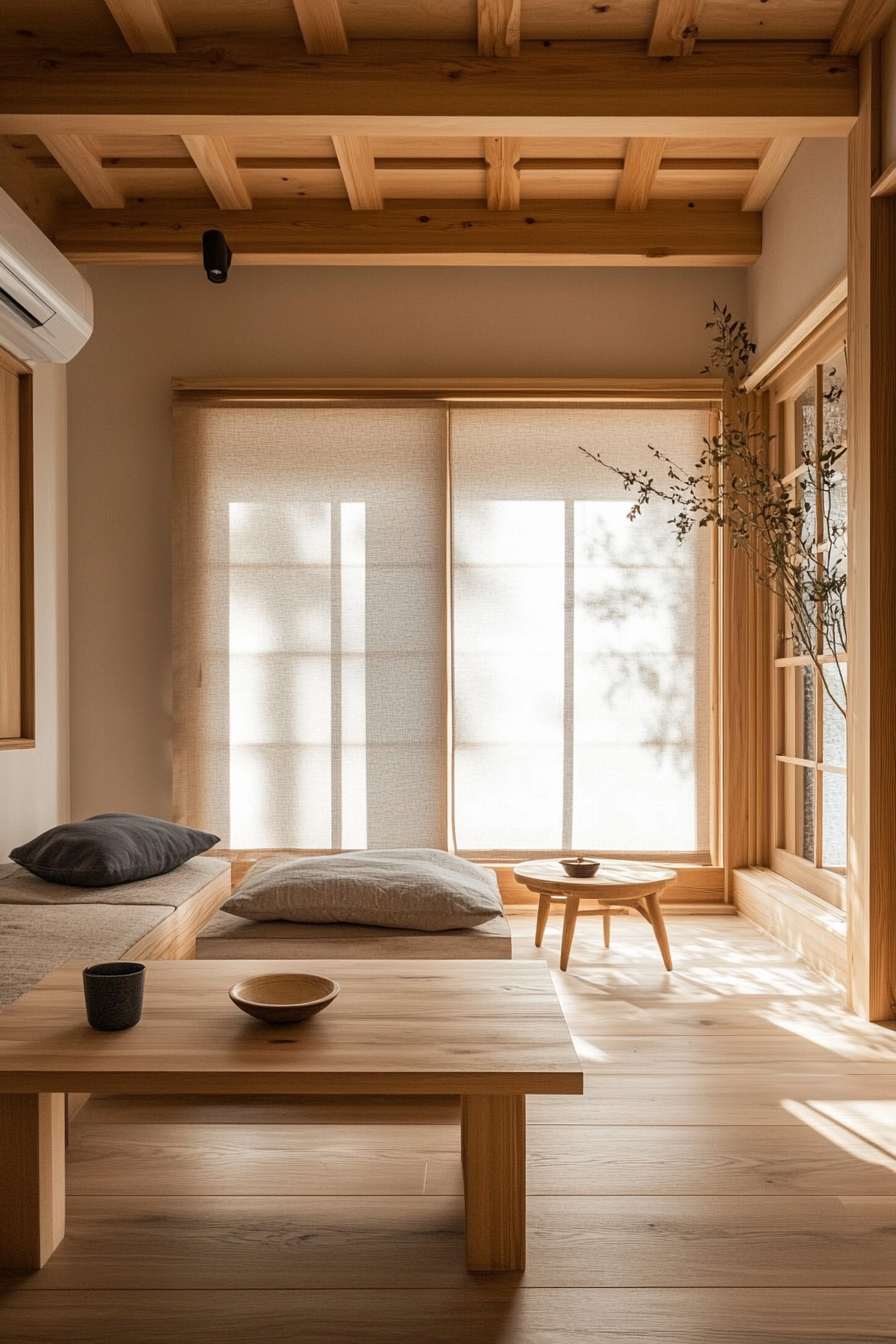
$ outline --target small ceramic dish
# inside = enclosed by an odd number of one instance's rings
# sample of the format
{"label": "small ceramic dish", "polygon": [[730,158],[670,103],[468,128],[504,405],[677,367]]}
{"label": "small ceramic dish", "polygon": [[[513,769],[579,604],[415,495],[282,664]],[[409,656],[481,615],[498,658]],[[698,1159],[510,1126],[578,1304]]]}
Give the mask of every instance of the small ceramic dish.
{"label": "small ceramic dish", "polygon": [[588,878],[594,875],[600,866],[600,861],[593,859],[577,856],[576,858],[562,859],[560,863],[567,875],[574,878]]}
{"label": "small ceramic dish", "polygon": [[340,985],[329,978],[308,974],[274,973],[249,978],[231,987],[228,994],[236,1006],[246,1013],[263,1021],[277,1023],[291,1023],[307,1019],[327,1007],[339,993]]}

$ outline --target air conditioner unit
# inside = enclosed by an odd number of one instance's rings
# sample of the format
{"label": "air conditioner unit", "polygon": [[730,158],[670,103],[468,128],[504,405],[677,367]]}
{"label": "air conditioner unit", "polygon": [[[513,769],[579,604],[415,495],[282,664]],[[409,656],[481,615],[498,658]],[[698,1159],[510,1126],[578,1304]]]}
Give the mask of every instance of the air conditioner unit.
{"label": "air conditioner unit", "polygon": [[5,192],[0,189],[0,345],[23,361],[65,363],[77,354],[92,333],[93,325],[92,293],[84,278]]}

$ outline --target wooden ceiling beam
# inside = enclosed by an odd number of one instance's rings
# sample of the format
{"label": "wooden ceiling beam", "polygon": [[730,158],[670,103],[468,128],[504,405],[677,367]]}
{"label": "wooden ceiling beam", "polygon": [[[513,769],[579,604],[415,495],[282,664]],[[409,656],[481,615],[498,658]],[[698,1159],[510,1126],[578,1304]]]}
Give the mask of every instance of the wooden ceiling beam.
{"label": "wooden ceiling beam", "polygon": [[293,0],[293,2],[306,50],[309,55],[346,55],[350,49],[338,0]]}
{"label": "wooden ceiling beam", "polygon": [[645,210],[660,166],[666,139],[634,139],[630,140],[627,148],[621,180],[615,201],[615,210],[620,211],[636,212]]}
{"label": "wooden ceiling beam", "polygon": [[177,42],[158,0],[105,0],[107,8],[118,25],[131,51],[137,53],[176,53]]}
{"label": "wooden ceiling beam", "polygon": [[111,180],[103,167],[101,157],[88,138],[76,135],[46,135],[42,137],[45,147],[93,208],[108,208],[125,207],[125,198],[117,185]]}
{"label": "wooden ceiling beam", "polygon": [[648,45],[648,53],[651,57],[674,56],[687,56],[692,54],[697,36],[704,0],[658,0],[654,22]]}
{"label": "wooden ceiling beam", "polygon": [[826,43],[711,43],[693,60],[658,62],[633,43],[560,44],[550,49],[527,43],[518,59],[505,61],[458,55],[457,44],[358,43],[349,57],[311,58],[287,49],[189,47],[172,63],[155,57],[0,51],[0,83],[3,89],[0,133],[217,134],[472,136],[479,135],[720,137],[847,134],[857,114],[857,71],[854,57],[829,58]]}
{"label": "wooden ceiling beam", "polygon": [[[547,171],[571,174],[621,172],[624,166],[624,158],[527,157],[518,159],[519,171]],[[474,157],[387,157],[375,156],[376,171],[425,171],[464,172],[487,167],[485,159]],[[717,172],[758,172],[759,158],[667,158],[663,157],[658,172],[712,173]],[[299,171],[339,171],[337,158],[292,156],[240,157],[235,160],[239,170]],[[102,167],[113,174],[117,171],[195,171],[195,165],[189,157],[157,157],[118,156],[102,158]],[[52,156],[29,156],[28,163],[35,168],[58,167]]]}
{"label": "wooden ceiling beam", "polygon": [[781,137],[770,141],[760,159],[756,175],[742,202],[742,207],[745,211],[762,210],[784,173],[801,142],[799,137]]}
{"label": "wooden ceiling beam", "polygon": [[518,166],[521,143],[519,137],[484,137],[486,168],[487,205],[489,210],[518,210],[520,202],[520,178]]}
{"label": "wooden ceiling beam", "polygon": [[477,0],[478,49],[480,56],[493,57],[520,56],[521,0]]}
{"label": "wooden ceiling beam", "polygon": [[184,135],[182,139],[195,166],[199,171],[220,208],[232,210],[247,210],[252,208],[252,200],[241,177],[237,162],[224,136],[206,136]]}
{"label": "wooden ceiling beam", "polygon": [[867,42],[879,37],[896,15],[896,0],[849,0],[841,16],[831,42],[831,53],[857,55]]}
{"label": "wooden ceiling beam", "polygon": [[761,251],[761,215],[741,213],[736,202],[698,201],[692,210],[682,202],[666,202],[635,214],[616,213],[610,201],[532,201],[521,211],[489,211],[481,201],[390,201],[384,210],[361,214],[336,200],[305,200],[297,204],[256,203],[254,211],[218,212],[211,206],[188,202],[148,202],[125,209],[96,212],[82,207],[62,206],[57,223],[56,243],[74,262],[199,264],[202,231],[212,226],[224,230],[237,264],[540,265],[750,265]]}
{"label": "wooden ceiling beam", "polygon": [[383,202],[376,176],[376,165],[370,142],[366,137],[334,136],[332,141],[352,209],[358,211],[383,210]]}

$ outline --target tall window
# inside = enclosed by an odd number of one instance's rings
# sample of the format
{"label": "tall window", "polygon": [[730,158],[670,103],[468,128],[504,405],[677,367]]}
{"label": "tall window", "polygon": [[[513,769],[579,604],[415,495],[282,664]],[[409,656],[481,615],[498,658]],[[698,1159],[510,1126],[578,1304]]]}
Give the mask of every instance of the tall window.
{"label": "tall window", "polygon": [[[779,655],[776,659],[777,743],[777,848],[775,867],[834,903],[842,906],[846,859],[846,722],[844,712],[847,669],[842,614],[817,607],[809,611],[804,634],[782,609],[778,617]],[[846,367],[842,350],[814,367],[792,396],[783,398],[778,405],[778,440],[783,470],[806,507],[805,529],[820,571],[844,565],[847,486],[846,455],[839,459],[833,490],[823,492],[819,464],[821,453],[846,443]]]}
{"label": "tall window", "polygon": [[680,547],[661,509],[627,520],[632,501],[614,476],[578,451],[583,447],[624,467],[649,466],[651,443],[685,466],[695,461],[708,426],[709,406],[457,406],[442,402],[364,405],[181,405],[177,409],[175,755],[178,816],[210,827],[235,848],[281,847],[311,851],[429,845],[492,856],[585,849],[709,862],[711,539],[703,531]]}

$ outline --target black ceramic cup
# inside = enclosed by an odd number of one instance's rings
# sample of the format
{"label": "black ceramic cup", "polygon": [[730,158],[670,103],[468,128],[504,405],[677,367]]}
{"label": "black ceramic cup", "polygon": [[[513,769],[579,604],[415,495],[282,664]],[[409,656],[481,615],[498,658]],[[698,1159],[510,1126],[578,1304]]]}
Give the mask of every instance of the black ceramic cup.
{"label": "black ceramic cup", "polygon": [[145,976],[145,965],[134,962],[111,962],[86,967],[83,972],[84,993],[88,1022],[95,1030],[116,1031],[133,1027],[139,1022],[142,1011]]}

